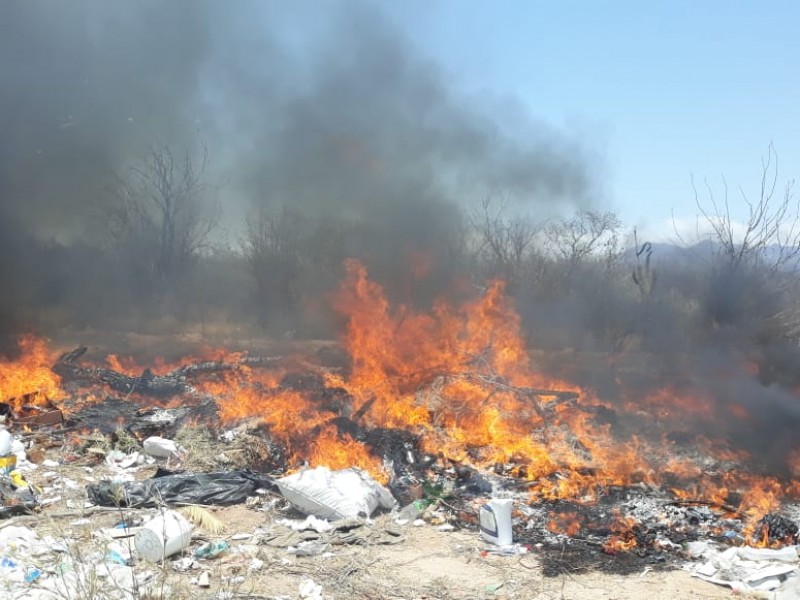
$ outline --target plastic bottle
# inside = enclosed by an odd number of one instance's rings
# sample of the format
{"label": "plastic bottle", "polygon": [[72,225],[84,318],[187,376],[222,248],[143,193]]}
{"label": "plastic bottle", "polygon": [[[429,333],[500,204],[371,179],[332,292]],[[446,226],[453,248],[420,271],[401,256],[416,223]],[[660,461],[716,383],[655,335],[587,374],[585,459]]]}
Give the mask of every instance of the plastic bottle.
{"label": "plastic bottle", "polygon": [[399,518],[403,520],[413,521],[420,517],[427,507],[429,503],[425,500],[417,500],[409,504],[399,511]]}

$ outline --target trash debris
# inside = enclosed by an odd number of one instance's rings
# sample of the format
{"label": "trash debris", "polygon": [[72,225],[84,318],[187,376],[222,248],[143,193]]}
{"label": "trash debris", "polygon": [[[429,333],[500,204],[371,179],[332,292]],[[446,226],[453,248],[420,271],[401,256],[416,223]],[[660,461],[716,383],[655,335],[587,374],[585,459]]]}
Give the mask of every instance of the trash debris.
{"label": "trash debris", "polygon": [[242,504],[259,488],[272,486],[272,481],[264,476],[259,476],[243,471],[232,471],[213,473],[184,473],[159,476],[143,481],[118,482],[104,479],[97,484],[87,486],[87,491],[90,501],[99,506],[126,507],[154,507],[161,503],[172,505],[190,504],[213,505],[225,505]]}
{"label": "trash debris", "polygon": [[398,514],[398,520],[406,522],[412,522],[421,516],[429,504],[426,500],[415,500],[401,509]]}
{"label": "trash debris", "polygon": [[304,579],[299,585],[298,591],[299,595],[302,600],[323,600],[322,591],[322,586],[310,579]]}
{"label": "trash debris", "polygon": [[16,468],[17,462],[17,456],[12,451],[12,447],[14,439],[11,433],[4,427],[0,430],[0,474],[8,474]]}
{"label": "trash debris", "polygon": [[709,582],[729,587],[737,593],[745,593],[771,591],[780,589],[788,579],[793,579],[799,575],[797,548],[792,546],[778,549],[743,547],[731,547],[721,551],[709,545],[703,549],[702,556],[707,559],[704,563],[688,565],[684,568],[694,576]]}
{"label": "trash debris", "polygon": [[156,436],[152,436],[144,440],[142,444],[146,454],[156,458],[177,458],[183,454],[183,449],[177,446],[174,441],[164,438]]}
{"label": "trash debris", "polygon": [[405,539],[400,532],[394,529],[386,527],[369,526],[361,519],[343,519],[330,523],[330,529],[319,533],[311,527],[300,530],[289,526],[278,524],[266,532],[258,536],[258,542],[263,545],[285,548],[298,546],[305,541],[314,541],[332,545],[354,544],[359,545],[383,545],[396,544],[401,542]]}
{"label": "trash debris", "polygon": [[307,540],[299,543],[295,546],[291,546],[287,548],[287,552],[296,556],[303,557],[307,557],[318,556],[328,551],[330,547],[329,544],[316,541]]}
{"label": "trash debris", "polygon": [[23,478],[21,481],[19,476],[14,479],[21,484],[19,486],[15,485],[14,480],[9,476],[0,478],[0,519],[8,518],[13,516],[31,513],[37,507],[44,504],[40,499],[36,489],[25,482]]}
{"label": "trash debris", "polygon": [[513,542],[511,511],[513,502],[511,499],[498,499],[496,498],[491,500],[486,504],[481,507],[479,514],[480,531],[483,538],[490,543],[500,546],[510,546]]}
{"label": "trash debris", "polygon": [[329,521],[315,517],[314,515],[309,515],[306,519],[302,521],[286,519],[281,519],[277,521],[279,524],[287,526],[296,531],[303,531],[311,529],[319,533],[330,531],[333,527]]}
{"label": "trash debris", "polygon": [[306,514],[328,519],[354,518],[360,516],[369,517],[379,507],[390,509],[397,503],[389,491],[373,479],[365,472],[354,468],[331,472],[327,467],[316,467],[276,480],[277,485],[282,495],[298,509]]}
{"label": "trash debris", "polygon": [[210,587],[210,576],[209,572],[205,571],[198,577],[198,586],[201,587],[206,588]]}
{"label": "trash debris", "polygon": [[229,549],[229,544],[224,541],[212,541],[204,544],[194,551],[193,556],[200,559],[212,559],[218,557]]}
{"label": "trash debris", "polygon": [[191,542],[192,526],[182,515],[174,511],[167,511],[148,522],[136,533],[134,541],[137,552],[147,561],[155,563],[180,552],[187,548]]}

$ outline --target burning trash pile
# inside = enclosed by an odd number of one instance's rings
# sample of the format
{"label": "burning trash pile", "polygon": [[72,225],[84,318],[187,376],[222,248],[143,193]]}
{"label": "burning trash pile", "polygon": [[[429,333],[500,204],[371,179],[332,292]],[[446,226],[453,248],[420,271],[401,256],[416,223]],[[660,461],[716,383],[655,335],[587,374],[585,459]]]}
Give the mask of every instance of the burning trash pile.
{"label": "burning trash pile", "polygon": [[[19,358],[0,360],[0,392],[6,429],[0,432],[0,516],[20,521],[0,531],[0,579],[19,598],[45,598],[90,585],[77,560],[57,543],[23,528],[41,516],[87,526],[101,517],[109,522],[96,532],[106,545],[92,560],[101,565],[110,597],[129,598],[157,581],[156,571],[139,566],[167,561],[200,588],[238,584],[265,565],[260,548],[279,548],[297,558],[328,556],[340,545],[397,545],[417,526],[468,533],[481,542],[481,556],[536,556],[545,575],[596,569],[620,573],[686,567],[696,576],[740,590],[775,589],[796,576],[800,487],[790,478],[754,470],[745,451],[686,429],[686,415],[694,423],[714,418],[714,399],[700,394],[689,404],[684,393],[657,390],[637,402],[605,400],[592,391],[539,373],[531,364],[516,313],[498,281],[489,286],[483,296],[457,309],[441,301],[427,314],[391,305],[360,264],[351,262],[335,303],[348,325],[342,343],[348,358],[332,355],[264,357],[212,351],[174,365],[161,363],[145,368],[112,355],[101,366],[84,346],[59,355],[35,338],[22,339]],[[237,505],[257,513],[279,515],[265,527],[223,539],[224,526],[211,509]],[[206,564],[219,556],[240,558],[242,575],[220,576],[212,583]],[[301,582],[300,597],[324,597],[321,587],[309,578]],[[668,398],[678,407],[670,420],[661,409]],[[59,472],[81,473],[84,484]]]}

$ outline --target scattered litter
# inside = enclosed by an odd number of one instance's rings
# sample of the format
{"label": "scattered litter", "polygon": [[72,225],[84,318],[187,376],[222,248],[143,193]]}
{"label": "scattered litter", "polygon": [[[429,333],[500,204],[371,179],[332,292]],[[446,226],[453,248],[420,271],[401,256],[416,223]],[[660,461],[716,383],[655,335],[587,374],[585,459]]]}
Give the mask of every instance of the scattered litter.
{"label": "scattered litter", "polygon": [[381,545],[396,544],[402,542],[404,538],[400,532],[394,529],[369,526],[363,521],[358,519],[343,519],[331,523],[331,530],[322,532],[317,532],[312,529],[298,531],[284,525],[277,525],[266,532],[257,537],[260,544],[279,548],[298,547],[303,541],[313,541],[333,545],[331,546],[348,544],[367,545]]}
{"label": "scattered litter", "polygon": [[687,565],[685,568],[694,576],[709,582],[729,587],[737,593],[759,592],[778,590],[789,580],[798,577],[798,554],[795,546],[776,549],[741,547],[731,547],[722,551],[709,547],[701,554],[707,559],[704,563]]}
{"label": "scattered litter", "polygon": [[323,600],[322,591],[322,586],[310,579],[304,579],[299,585],[299,590],[298,588],[299,595],[302,600]]}
{"label": "scattered litter", "polygon": [[253,558],[248,566],[248,572],[259,572],[263,568],[264,564],[263,560],[257,558]]}
{"label": "scattered litter", "polygon": [[329,544],[316,541],[303,541],[294,546],[290,546],[287,550],[288,553],[299,557],[305,557],[318,556],[328,551],[330,547]]}
{"label": "scattered litter", "polygon": [[294,530],[297,531],[313,530],[319,533],[332,530],[332,524],[327,520],[318,518],[313,515],[309,515],[306,519],[302,521],[286,519],[279,519],[276,523],[289,527]]}
{"label": "scattered litter", "polygon": [[426,500],[418,499],[403,507],[398,514],[398,520],[406,522],[412,522],[422,515],[429,504]]}
{"label": "scattered litter", "polygon": [[210,587],[210,575],[208,571],[203,571],[198,578],[198,582],[197,583],[199,587],[207,588]]}
{"label": "scattered litter", "polygon": [[485,556],[488,555],[515,556],[527,554],[530,550],[527,546],[519,544],[512,544],[507,546],[491,546],[481,551],[481,555]]}

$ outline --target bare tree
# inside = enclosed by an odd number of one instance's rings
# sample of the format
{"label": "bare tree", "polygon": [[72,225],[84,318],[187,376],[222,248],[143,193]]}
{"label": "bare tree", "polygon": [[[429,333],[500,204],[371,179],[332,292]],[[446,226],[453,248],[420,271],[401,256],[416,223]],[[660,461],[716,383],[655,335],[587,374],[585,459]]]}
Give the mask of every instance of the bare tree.
{"label": "bare tree", "polygon": [[[800,261],[800,199],[794,194],[794,180],[788,181],[781,194],[778,184],[778,164],[774,148],[771,143],[762,164],[758,195],[752,200],[740,186],[734,202],[724,177],[722,196],[718,196],[706,181],[707,199],[702,201],[693,181],[695,202],[699,212],[699,221],[710,227],[712,240],[715,244],[715,254],[708,282],[708,292],[703,305],[713,327],[734,326],[744,328],[761,341],[772,341],[783,338],[800,339],[800,307],[797,296],[800,280],[797,268]],[[737,208],[741,213],[741,220],[737,220]]]}
{"label": "bare tree", "polygon": [[[345,257],[348,230],[345,223],[337,219],[312,217],[284,206],[275,210],[261,209],[248,219],[245,235],[242,241],[249,276],[253,286],[252,293],[261,327],[280,329],[276,332],[286,335],[298,328],[314,328],[322,315],[302,315],[308,302],[318,302],[319,297],[338,281],[339,269]],[[317,313],[325,312],[318,308]]]}
{"label": "bare tree", "polygon": [[108,226],[112,241],[124,263],[138,282],[151,285],[154,290],[165,291],[189,274],[196,264],[204,249],[208,248],[211,235],[218,221],[218,215],[215,209],[207,204],[209,187],[204,178],[207,165],[207,153],[204,148],[201,159],[197,162],[187,153],[181,158],[176,158],[168,146],[153,146],[142,158],[138,164],[129,168],[124,177],[118,177],[114,191],[117,201],[108,215]]}
{"label": "bare tree", "polygon": [[723,194],[719,199],[706,180],[705,185],[707,192],[707,202],[702,202],[693,180],[695,202],[703,220],[711,228],[714,240],[719,244],[719,252],[734,269],[746,263],[756,264],[760,267],[775,270],[795,264],[800,256],[800,199],[794,193],[794,180],[788,181],[782,195],[777,193],[778,173],[777,157],[771,143],[766,158],[762,159],[762,170],[758,197],[753,202],[742,188],[738,188],[738,196],[746,210],[743,223],[739,223],[732,214],[728,183],[723,177]]}
{"label": "bare tree", "polygon": [[619,253],[619,235],[622,223],[616,214],[609,211],[579,210],[572,217],[550,223],[545,230],[545,234],[553,254],[568,262],[573,268],[590,256],[598,256],[608,259],[613,259]]}
{"label": "bare tree", "polygon": [[507,215],[508,203],[488,198],[482,201],[481,206],[470,218],[470,223],[477,237],[476,255],[480,261],[487,265],[493,275],[503,276],[511,287],[516,286],[522,278],[525,265],[534,249],[534,244],[541,230],[541,225],[522,215],[512,216]]}

